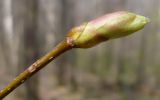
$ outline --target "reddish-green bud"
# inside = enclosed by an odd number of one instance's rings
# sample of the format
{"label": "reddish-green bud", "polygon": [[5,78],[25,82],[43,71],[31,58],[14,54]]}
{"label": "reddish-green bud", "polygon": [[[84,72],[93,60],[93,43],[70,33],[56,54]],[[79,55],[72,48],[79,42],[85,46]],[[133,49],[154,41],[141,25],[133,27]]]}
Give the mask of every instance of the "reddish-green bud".
{"label": "reddish-green bud", "polygon": [[149,21],[148,19],[143,16],[142,16],[132,13],[124,11],[119,11],[121,12],[117,12],[105,15],[101,17],[89,22],[79,26],[72,29],[67,36],[67,38],[71,43],[74,47],[81,48],[89,48],[97,44],[107,40],[117,38],[126,36],[143,28]]}

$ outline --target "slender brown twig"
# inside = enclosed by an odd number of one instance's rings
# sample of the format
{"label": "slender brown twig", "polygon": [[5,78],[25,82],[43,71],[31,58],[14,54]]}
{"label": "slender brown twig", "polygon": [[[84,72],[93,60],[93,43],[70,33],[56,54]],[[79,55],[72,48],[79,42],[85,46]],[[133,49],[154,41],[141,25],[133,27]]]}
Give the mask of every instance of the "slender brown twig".
{"label": "slender brown twig", "polygon": [[30,77],[36,73],[37,72],[54,59],[61,54],[68,50],[72,48],[72,47],[69,42],[69,40],[67,43],[67,39],[59,43],[59,45],[58,45],[51,51],[44,56],[40,59],[35,62],[30,66],[23,72],[18,76],[7,86],[2,90],[0,92],[0,99],[2,99],[6,96],[16,88],[23,83]]}

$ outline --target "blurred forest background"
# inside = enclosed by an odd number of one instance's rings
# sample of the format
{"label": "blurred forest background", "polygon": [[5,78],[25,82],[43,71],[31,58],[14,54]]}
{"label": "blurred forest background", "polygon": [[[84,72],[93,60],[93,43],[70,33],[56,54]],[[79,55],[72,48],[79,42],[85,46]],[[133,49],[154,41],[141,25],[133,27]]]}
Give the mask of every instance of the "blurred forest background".
{"label": "blurred forest background", "polygon": [[160,100],[160,47],[160,0],[0,0],[0,90],[4,87],[16,76],[25,69],[37,59],[52,49],[57,43],[61,41],[69,30],[73,27],[107,13],[123,10],[134,12],[150,18],[151,23],[144,29],[134,34],[124,38],[108,41],[90,49],[78,49],[67,52],[51,63],[45,68],[18,88],[8,96],[4,100]]}

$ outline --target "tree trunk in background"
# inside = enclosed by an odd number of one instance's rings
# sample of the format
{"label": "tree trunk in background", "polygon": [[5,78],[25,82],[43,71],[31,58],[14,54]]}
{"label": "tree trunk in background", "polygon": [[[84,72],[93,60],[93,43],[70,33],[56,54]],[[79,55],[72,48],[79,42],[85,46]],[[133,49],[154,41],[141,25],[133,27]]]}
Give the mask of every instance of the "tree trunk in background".
{"label": "tree trunk in background", "polygon": [[[3,53],[2,54],[6,63],[7,68],[8,67],[12,65],[11,62],[11,58],[10,56],[11,54],[10,42],[9,33],[10,35],[9,30],[7,30],[8,26],[7,28],[7,24],[9,24],[7,21],[9,20],[6,18],[11,17],[7,14],[10,13],[6,8],[10,9],[8,8],[11,6],[8,6],[6,0],[1,0],[0,5],[1,3],[1,17],[0,15],[1,19],[1,26],[0,41],[0,45],[3,47],[1,48]],[[10,70],[6,71],[8,72],[12,71]]]}
{"label": "tree trunk in background", "polygon": [[[5,41],[6,42],[5,38],[4,34],[5,36],[3,26],[3,1],[1,0],[0,3],[0,56],[1,54],[0,59],[1,59],[0,62],[2,65],[3,66],[5,66],[5,62],[2,60],[7,60],[6,57],[5,52],[4,54],[5,50],[4,50],[6,46],[5,43],[6,45]],[[1,69],[4,71],[4,68]],[[1,76],[1,78],[2,78],[2,77]]]}
{"label": "tree trunk in background", "polygon": [[[64,56],[57,61],[57,69],[58,73],[57,71],[58,84],[61,85],[65,85],[66,81],[65,76],[66,70],[67,72],[66,68],[68,67],[67,64],[67,56],[66,55]],[[61,19],[60,23],[62,23],[60,25],[61,29],[60,34],[63,34],[60,36],[55,36],[59,38],[56,39],[62,39],[60,40],[55,40],[57,41],[61,41],[65,35],[66,31],[66,24],[67,26],[66,22],[67,18],[67,13],[68,9],[67,4],[68,3],[67,0],[60,0],[61,8],[62,6],[61,11],[61,16],[60,21]]]}
{"label": "tree trunk in background", "polygon": [[[5,86],[4,80],[6,80],[3,78],[3,74],[4,75],[8,67],[9,67],[7,63],[8,60],[7,59],[6,50],[5,52],[6,44],[5,35],[3,25],[3,0],[1,0],[0,3],[0,62],[1,66],[0,79],[1,79],[0,83],[1,81],[0,86],[1,84],[0,88],[4,88],[2,87]],[[6,67],[7,65],[7,68]]]}
{"label": "tree trunk in background", "polygon": [[[39,18],[38,16],[39,22],[38,20],[39,24],[38,30],[39,35],[43,38],[39,38],[39,40],[41,44],[41,48],[40,50],[41,54],[44,54],[53,49],[58,43],[59,42],[63,39],[64,35],[61,21],[62,21],[61,16],[62,18],[62,11],[63,11],[62,7],[61,0],[39,0]],[[57,60],[57,59],[46,66],[48,66],[48,67],[40,72],[41,74],[41,82],[40,93],[42,94],[42,98],[46,99],[47,98],[51,98],[55,96],[51,94],[54,89],[57,88],[57,84],[59,84],[59,81],[58,83],[57,79],[60,80],[62,79],[59,79],[57,73],[59,73],[58,69],[61,67],[60,65],[56,64]],[[44,96],[43,94],[49,94]],[[48,82],[46,84],[46,81],[50,81]],[[63,63],[65,62],[60,62]],[[64,58],[64,55],[63,56]]]}
{"label": "tree trunk in background", "polygon": [[[74,74],[74,68],[73,68],[75,61],[75,55],[73,50],[72,53],[68,52],[66,53],[68,54],[64,54],[62,58],[61,56],[57,61],[57,66],[56,66],[58,71],[57,76],[58,74],[58,79],[59,85],[70,85],[72,89],[73,88],[76,88],[76,83],[74,77],[75,77]],[[60,3],[62,8],[61,9],[61,17],[60,21],[61,25],[60,34],[63,34],[57,37],[59,37],[59,40],[57,41],[63,40],[66,35],[70,29],[74,26],[74,21],[75,21],[73,17],[74,15],[74,5],[75,1],[73,0],[61,0]]]}
{"label": "tree trunk in background", "polygon": [[[14,34],[19,36],[21,39],[20,38],[19,49],[19,68],[18,74],[28,67],[31,64],[39,57],[39,51],[38,49],[40,44],[37,44],[37,35],[38,37],[37,30],[37,25],[38,1],[36,0],[14,0],[13,8],[14,20],[14,28],[17,29],[13,31],[15,32]],[[38,75],[36,75],[32,77],[31,80],[27,80],[27,81],[25,84],[25,90],[24,90],[18,93],[21,95],[22,95],[23,99],[25,98],[27,100],[39,100],[38,95]],[[25,93],[27,94],[24,94]]]}
{"label": "tree trunk in background", "polygon": [[[146,6],[146,9],[140,9],[139,11],[143,10],[142,11],[146,16],[150,16],[151,19],[153,19],[151,25],[151,27],[149,27],[145,30],[142,31],[147,34],[142,34],[140,53],[139,64],[138,75],[139,73],[139,87],[141,91],[144,91],[141,93],[142,95],[141,97],[145,100],[147,97],[146,95],[150,96],[152,91],[154,95],[157,94],[158,88],[155,89],[157,82],[157,78],[159,78],[156,73],[158,72],[159,74],[159,68],[157,70],[157,65],[159,66],[159,64],[157,64],[159,61],[158,62],[156,61],[160,58],[159,57],[157,49],[159,47],[155,45],[158,43],[158,36],[159,32],[158,30],[159,22],[157,21],[157,17],[154,16],[159,16],[158,11],[159,13],[159,1],[155,1],[157,0],[153,1],[148,1],[142,4],[146,5],[150,5],[151,6]],[[156,58],[157,56],[158,58]]]}
{"label": "tree trunk in background", "polygon": [[[27,65],[23,67],[25,68],[23,69],[25,69],[31,64],[39,58],[39,45],[41,44],[38,44],[38,40],[37,36],[38,38],[37,28],[38,28],[37,24],[38,18],[37,20],[38,12],[38,0],[27,0],[26,4],[27,6],[26,21],[26,25],[24,31],[24,44],[25,48],[24,50],[26,51],[24,55],[24,65]],[[27,95],[26,100],[39,100],[38,93],[39,84],[38,79],[38,74],[34,76],[31,79],[26,82],[26,87]]]}

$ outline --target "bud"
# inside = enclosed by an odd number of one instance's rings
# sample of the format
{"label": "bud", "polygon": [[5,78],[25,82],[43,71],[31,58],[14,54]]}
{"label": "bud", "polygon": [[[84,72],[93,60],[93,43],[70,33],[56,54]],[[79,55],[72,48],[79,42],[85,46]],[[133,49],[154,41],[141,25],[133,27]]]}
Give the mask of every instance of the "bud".
{"label": "bud", "polygon": [[67,38],[71,41],[73,46],[79,48],[89,48],[97,44],[107,40],[117,38],[126,36],[143,28],[149,21],[148,19],[143,16],[137,15],[136,14],[124,11],[119,11],[121,12],[117,12],[105,15],[101,17],[87,23],[85,23],[79,26],[74,28],[68,33]]}

